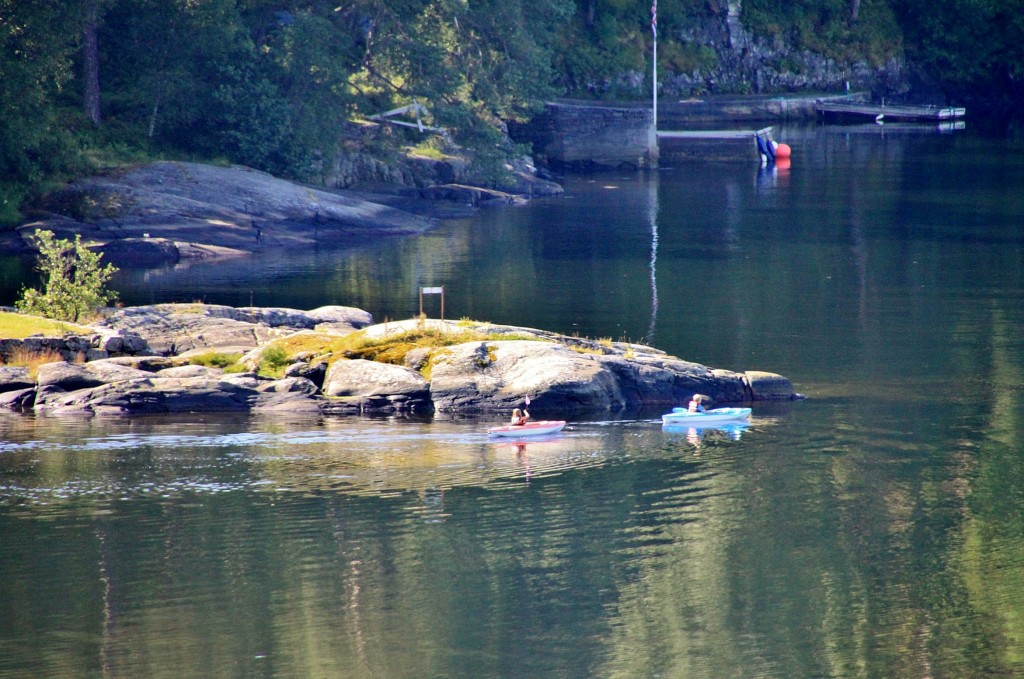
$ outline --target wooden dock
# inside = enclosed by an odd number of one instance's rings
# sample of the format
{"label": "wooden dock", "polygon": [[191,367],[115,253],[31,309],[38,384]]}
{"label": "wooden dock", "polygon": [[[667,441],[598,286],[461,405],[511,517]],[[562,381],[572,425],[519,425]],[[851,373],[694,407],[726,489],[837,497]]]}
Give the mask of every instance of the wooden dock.
{"label": "wooden dock", "polygon": [[756,137],[761,136],[770,139],[771,126],[758,130],[704,130],[658,131],[657,135],[660,157],[663,161],[673,159],[704,160],[760,160]]}
{"label": "wooden dock", "polygon": [[960,107],[910,106],[890,105],[848,101],[821,101],[815,106],[819,114],[825,121],[862,123],[866,121],[885,122],[923,122],[932,123],[949,121],[964,117],[967,109]]}

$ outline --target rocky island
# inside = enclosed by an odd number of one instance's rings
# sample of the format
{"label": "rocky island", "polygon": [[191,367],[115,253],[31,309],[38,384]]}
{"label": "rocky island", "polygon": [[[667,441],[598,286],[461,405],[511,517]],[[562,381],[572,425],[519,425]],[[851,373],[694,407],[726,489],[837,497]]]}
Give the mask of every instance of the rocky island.
{"label": "rocky island", "polygon": [[[25,412],[112,415],[227,411],[338,414],[401,413],[505,413],[530,396],[535,415],[556,416],[623,412],[678,405],[699,392],[716,404],[799,398],[788,379],[772,373],[750,371],[739,373],[685,361],[645,345],[565,336],[535,329],[468,321],[453,322],[422,318],[375,324],[370,313],[350,307],[328,306],[308,311],[280,308],[240,308],[196,303],[106,309],[97,323],[62,336],[0,340],[0,408]],[[51,358],[34,366],[18,364],[25,355]]]}

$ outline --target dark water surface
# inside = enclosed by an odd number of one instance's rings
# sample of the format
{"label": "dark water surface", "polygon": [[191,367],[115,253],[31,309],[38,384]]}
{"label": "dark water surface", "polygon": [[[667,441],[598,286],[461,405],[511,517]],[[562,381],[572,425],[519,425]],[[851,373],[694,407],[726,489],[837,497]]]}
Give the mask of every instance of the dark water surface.
{"label": "dark water surface", "polygon": [[[671,430],[650,419],[575,422],[561,435],[519,446],[487,440],[484,420],[276,419],[205,416],[116,420],[0,416],[0,677],[695,677],[983,677],[1024,675],[1024,144],[972,134],[870,126],[791,128],[778,133],[795,148],[790,170],[771,172],[740,164],[684,165],[648,176],[616,173],[566,179],[566,197],[493,210],[419,237],[350,250],[121,275],[116,284],[127,304],[172,300],[309,307],[346,303],[392,319],[417,313],[419,286],[445,286],[445,316],[526,325],[594,337],[639,340],[717,368],[770,370],[788,376],[807,401],[755,408],[752,424],[742,430]],[[6,262],[2,285],[15,290],[19,264]],[[427,312],[437,315],[440,299],[427,298]]]}

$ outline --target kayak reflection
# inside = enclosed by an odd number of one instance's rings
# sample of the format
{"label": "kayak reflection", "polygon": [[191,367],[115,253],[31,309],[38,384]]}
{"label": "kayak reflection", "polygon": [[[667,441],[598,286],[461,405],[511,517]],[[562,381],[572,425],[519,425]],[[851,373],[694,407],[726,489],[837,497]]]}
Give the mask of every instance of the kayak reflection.
{"label": "kayak reflection", "polygon": [[561,435],[559,429],[557,433],[528,436],[517,439],[505,438],[492,442],[492,446],[499,455],[503,453],[510,452],[514,454],[516,464],[522,471],[525,481],[529,483],[533,470],[531,464],[531,453],[535,456],[539,455],[542,461],[550,455],[560,456],[573,448],[560,445],[567,440]]}
{"label": "kayak reflection", "polygon": [[749,421],[739,422],[712,424],[704,426],[672,424],[664,424],[662,428],[665,433],[676,435],[684,435],[690,443],[696,446],[708,436],[720,438],[725,438],[739,441],[744,433],[750,426]]}

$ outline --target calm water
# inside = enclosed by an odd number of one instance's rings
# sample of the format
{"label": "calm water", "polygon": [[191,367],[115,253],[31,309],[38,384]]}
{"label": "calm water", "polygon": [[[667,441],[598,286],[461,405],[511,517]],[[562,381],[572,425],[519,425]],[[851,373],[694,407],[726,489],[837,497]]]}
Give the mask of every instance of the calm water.
{"label": "calm water", "polygon": [[[0,677],[688,677],[984,677],[1024,675],[1024,144],[965,131],[941,136],[917,128],[783,128],[795,154],[791,169],[772,173],[743,165],[687,165],[646,176],[616,173],[566,179],[566,197],[493,210],[420,237],[347,251],[121,275],[116,284],[128,304],[171,300],[290,306],[353,305],[385,318],[407,318],[418,311],[418,286],[445,286],[445,315],[526,325],[588,336],[646,341],[681,357],[732,370],[763,369],[788,375],[807,401],[755,408],[752,425],[741,430],[663,430],[655,416],[571,423],[564,435],[519,446],[486,440],[483,420],[152,418],[114,420],[0,416]],[[26,267],[0,261],[7,297],[14,295]],[[441,300],[427,297],[425,310],[437,316]]]}

